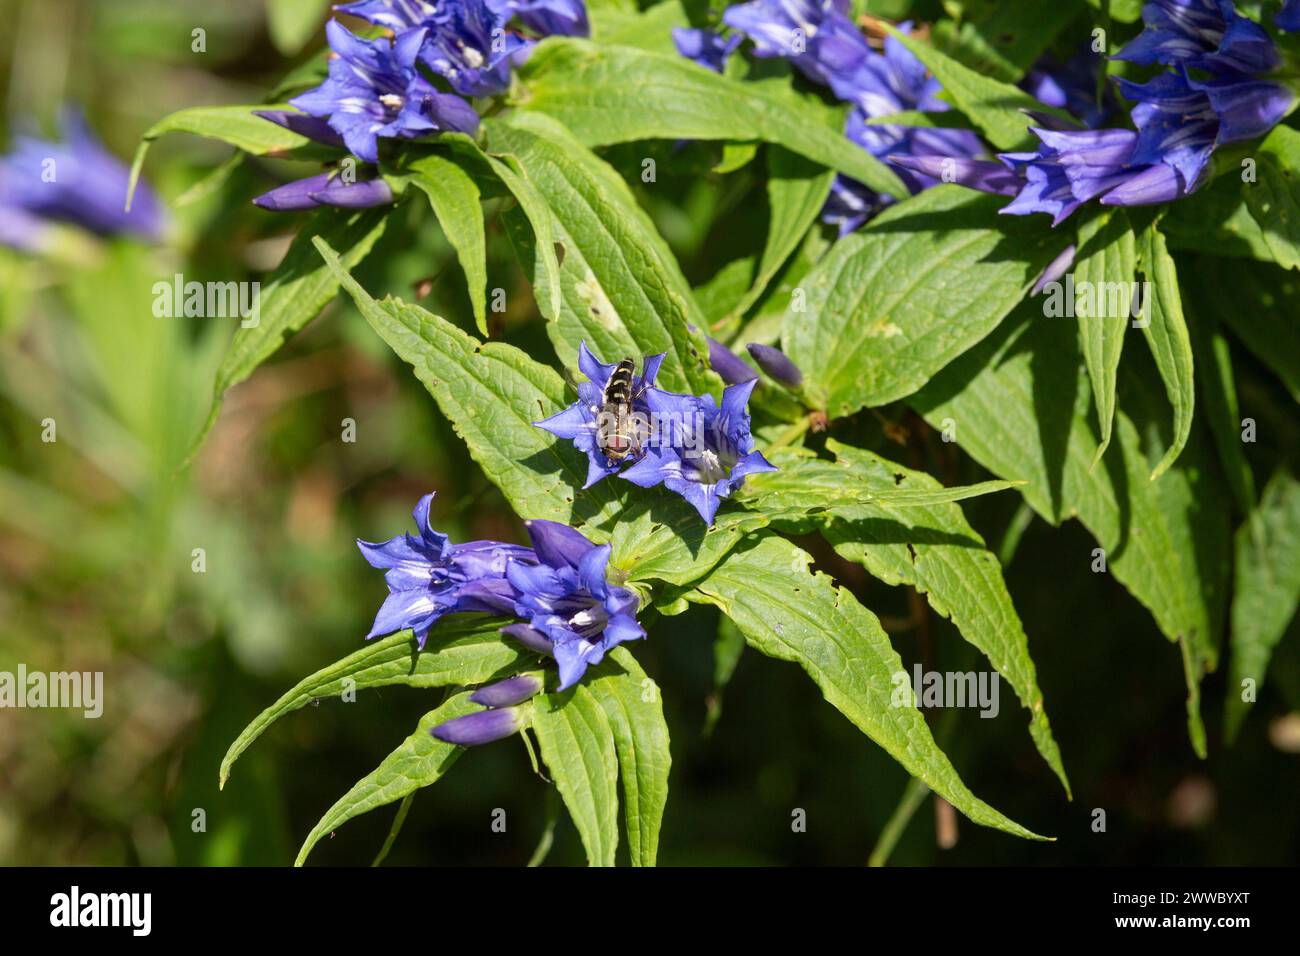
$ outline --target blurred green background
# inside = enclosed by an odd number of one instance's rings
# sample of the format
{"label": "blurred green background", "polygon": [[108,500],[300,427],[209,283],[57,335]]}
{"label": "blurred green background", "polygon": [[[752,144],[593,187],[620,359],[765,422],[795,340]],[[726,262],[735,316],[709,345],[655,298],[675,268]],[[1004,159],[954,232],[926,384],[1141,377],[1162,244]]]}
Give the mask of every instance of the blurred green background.
{"label": "blurred green background", "polygon": [[[286,865],[321,812],[403,738],[442,695],[403,687],[362,693],[355,704],[329,700],[289,715],[243,757],[224,793],[215,786],[220,755],[246,722],[301,677],[357,648],[386,589],[352,544],[406,531],[415,499],[436,488],[435,524],[457,538],[523,539],[521,525],[469,458],[420,386],[383,348],[348,302],[339,301],[235,391],[192,468],[177,470],[210,403],[213,373],[237,319],[155,319],[151,286],[179,272],[188,280],[257,280],[276,263],[302,218],[258,211],[248,200],[276,184],[314,170],[266,160],[231,161],[229,146],[176,135],[154,145],[144,175],[172,209],[168,240],[154,247],[72,233],[41,257],[0,249],[0,669],[104,671],[106,704],[98,721],[71,711],[0,709],[0,862],[10,864]],[[1275,659],[1269,683],[1234,749],[1220,745],[1222,673],[1205,684],[1211,758],[1198,762],[1186,739],[1180,658],[1146,613],[1110,576],[1087,573],[1093,542],[1076,523],[1056,530],[1035,519],[1007,570],[1076,797],[1069,803],[1025,734],[1026,719],[1005,686],[996,720],[963,710],[943,727],[944,745],[969,786],[989,802],[1057,843],[1032,845],[959,820],[956,847],[939,849],[932,797],[922,803],[890,859],[897,864],[1282,864],[1300,862],[1300,639],[1294,622]],[[834,711],[796,667],[743,652],[725,692],[717,684],[733,640],[713,612],[699,609],[664,624],[633,652],[662,687],[675,755],[660,858],[663,864],[864,864],[907,785],[905,773]],[[108,147],[127,162],[148,125],[182,106],[256,102],[319,46],[325,3],[248,0],[0,0],[0,142],[26,126],[54,135],[61,106],[77,102]],[[445,781],[418,794],[389,864],[524,864],[536,849],[552,802],[517,738],[467,754]],[[626,171],[696,285],[763,236],[762,190],[746,170],[719,176],[709,147],[692,146],[664,161],[652,196],[633,175],[643,147],[606,154]],[[471,328],[458,266],[426,210],[412,203],[357,274],[375,295],[393,291]],[[914,613],[907,590],[884,587],[810,540],[816,558],[884,619],[908,664],[924,653],[943,669],[979,666],[946,622]],[[492,332],[543,357],[554,357],[499,224],[492,222],[491,283],[508,288],[511,308]],[[882,421],[926,431],[900,408],[850,423],[848,437],[952,480],[978,480],[977,468],[930,438],[908,449],[889,442]],[[1271,461],[1296,457],[1294,404],[1242,350],[1233,354],[1242,390],[1287,445],[1261,450]],[[314,851],[313,863],[368,864],[386,838],[395,806],[352,821]],[[1004,494],[966,503],[972,521],[994,548],[1015,515],[1018,498]],[[581,863],[577,833],[561,818],[547,862]],[[57,421],[57,442],[42,442],[42,420]],[[807,832],[791,831],[796,808],[807,811]],[[206,52],[192,52],[194,28],[206,30]],[[356,443],[341,440],[344,419],[356,420]],[[204,548],[206,572],[191,570],[193,548]],[[1106,832],[1093,832],[1094,809],[1106,810]],[[491,829],[495,809],[506,810],[506,832]]]}

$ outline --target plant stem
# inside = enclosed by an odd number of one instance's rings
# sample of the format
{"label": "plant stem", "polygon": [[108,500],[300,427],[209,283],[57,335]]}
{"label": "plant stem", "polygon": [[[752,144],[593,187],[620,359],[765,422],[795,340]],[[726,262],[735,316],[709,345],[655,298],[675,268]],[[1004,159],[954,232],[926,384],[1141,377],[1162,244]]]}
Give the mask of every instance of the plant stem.
{"label": "plant stem", "polygon": [[395,818],[388,835],[378,854],[372,863],[372,867],[380,866],[388,854],[403,826],[414,796],[414,791],[402,799]]}

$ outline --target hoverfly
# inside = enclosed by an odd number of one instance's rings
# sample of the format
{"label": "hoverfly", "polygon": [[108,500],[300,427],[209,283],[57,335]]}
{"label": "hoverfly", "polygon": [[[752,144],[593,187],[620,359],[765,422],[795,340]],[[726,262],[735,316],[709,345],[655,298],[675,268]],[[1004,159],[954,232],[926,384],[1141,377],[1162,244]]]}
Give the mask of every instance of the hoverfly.
{"label": "hoverfly", "polygon": [[643,412],[634,411],[633,404],[645,387],[644,382],[640,389],[634,389],[634,361],[630,358],[625,358],[618,363],[603,391],[601,404],[597,409],[597,445],[611,462],[618,463],[639,455],[647,435],[649,425]]}

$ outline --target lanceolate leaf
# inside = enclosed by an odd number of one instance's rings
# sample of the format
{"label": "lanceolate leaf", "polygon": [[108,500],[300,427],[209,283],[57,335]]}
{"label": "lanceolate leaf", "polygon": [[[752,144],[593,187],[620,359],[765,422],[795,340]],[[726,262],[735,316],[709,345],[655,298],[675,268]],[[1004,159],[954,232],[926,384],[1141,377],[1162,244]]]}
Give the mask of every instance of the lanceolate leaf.
{"label": "lanceolate leaf", "polygon": [[317,248],[373,328],[415,372],[469,448],[470,453],[521,516],[571,523],[591,517],[611,500],[610,482],[603,482],[585,491],[579,491],[585,479],[585,464],[579,461],[575,452],[532,424],[566,404],[564,383],[558,374],[514,347],[498,343],[482,343],[445,320],[421,308],[390,298],[376,302],[343,268],[332,248],[318,239]]}
{"label": "lanceolate leaf", "polygon": [[345,822],[377,808],[397,801],[438,781],[458,759],[465,748],[438,740],[430,732],[432,728],[448,720],[482,710],[469,701],[470,692],[462,692],[421,718],[414,732],[373,771],[359,781],[327,811],[306,838],[295,861],[295,866],[302,866],[315,845]]}
{"label": "lanceolate leaf", "polygon": [[618,804],[617,783],[619,764],[614,741],[614,731],[601,701],[587,684],[581,682],[566,692],[543,694],[535,698],[533,724],[545,763],[565,803],[582,840],[590,866],[614,866],[618,840]]}
{"label": "lanceolate leaf", "polygon": [[258,301],[260,313],[258,324],[237,328],[215,377],[212,405],[206,421],[193,441],[191,456],[197,450],[219,417],[224,395],[229,388],[247,379],[259,365],[276,352],[287,338],[311,321],[338,294],[339,280],[320,258],[312,244],[318,238],[344,251],[341,260],[343,268],[352,269],[365,258],[384,231],[388,221],[384,210],[355,211],[338,209],[321,209],[307,219],[280,264],[261,287]]}
{"label": "lanceolate leaf", "polygon": [[891,169],[848,140],[831,122],[827,106],[772,83],[741,82],[715,73],[679,56],[618,46],[605,46],[574,38],[551,37],[541,43],[520,72],[524,90],[516,106],[524,110],[548,113],[569,128],[578,139],[592,147],[645,139],[756,140],[781,144],[813,161],[853,177],[880,192],[902,197],[908,193]]}
{"label": "lanceolate leaf", "polygon": [[1168,251],[1164,237],[1153,224],[1144,234],[1141,255],[1143,272],[1149,285],[1150,302],[1145,304],[1147,309],[1143,331],[1165,386],[1166,393],[1174,412],[1173,428],[1174,440],[1163,458],[1153,471],[1151,477],[1156,480],[1178,458],[1190,433],[1193,418],[1194,396],[1192,343],[1184,315],[1176,267]]}
{"label": "lanceolate leaf", "polygon": [[798,663],[815,681],[828,701],[908,770],[976,822],[1027,838],[1040,838],[977,798],[962,782],[953,766],[935,743],[923,716],[914,706],[906,689],[898,692],[907,673],[875,616],[824,574],[810,572],[811,556],[790,542],[776,536],[760,536],[750,546],[727,557],[692,593],[691,600],[714,604],[737,625],[750,645],[769,656]]}
{"label": "lanceolate leaf", "polygon": [[738,319],[762,297],[768,285],[799,246],[817,219],[829,193],[834,174],[782,147],[773,145],[767,148],[768,181],[767,192],[770,211],[767,237],[757,270],[749,290],[729,311],[729,318]]}
{"label": "lanceolate leaf", "polygon": [[946,97],[973,121],[993,145],[1001,150],[1014,150],[1032,141],[1027,131],[1031,120],[1021,111],[1027,109],[1055,115],[1073,123],[1072,118],[1042,103],[1012,84],[977,71],[944,54],[929,44],[913,38],[891,28],[890,33],[929,68],[942,85]]}
{"label": "lanceolate leaf", "polygon": [[653,866],[656,862],[660,828],[668,794],[668,782],[671,757],[668,732],[658,686],[648,678],[626,646],[618,646],[609,654],[611,663],[601,668],[588,683],[591,693],[604,709],[612,731],[623,786],[625,818],[631,863],[635,866]]}
{"label": "lanceolate leaf", "polygon": [[[1148,609],[1171,642],[1186,637],[1195,653],[1195,674],[1215,665],[1226,591],[1228,533],[1221,480],[1196,428],[1179,460],[1158,482],[1148,479],[1157,451],[1145,447],[1141,436],[1169,428],[1165,402],[1143,370],[1120,370],[1125,400],[1115,418],[1120,453],[1093,468],[1099,441],[1089,414],[1089,385],[1080,371],[1076,338],[1068,323],[1044,321],[1035,304],[1029,304],[985,342],[945,370],[910,401],[935,428],[952,428],[959,446],[996,474],[1028,481],[1021,491],[1035,511],[1054,524],[1076,515],[1092,533],[1105,553],[1107,569]],[[1093,556],[1084,554],[1076,558],[1084,568]]]}
{"label": "lanceolate leaf", "polygon": [[[1225,704],[1225,728],[1228,739],[1234,739],[1247,712],[1263,684],[1272,654],[1300,604],[1300,485],[1288,472],[1278,471],[1265,488],[1257,510],[1251,513],[1236,535],[1235,591],[1231,611],[1231,654]],[[1244,700],[1246,680],[1252,681],[1250,701]]]}
{"label": "lanceolate leaf", "polygon": [[807,302],[792,301],[783,326],[783,349],[804,372],[806,392],[833,417],[845,416],[865,406],[880,405],[910,395],[949,362],[986,336],[1023,297],[1046,265],[1065,248],[1069,238],[1052,232],[1041,223],[996,215],[1001,201],[952,186],[939,186],[898,204],[860,231],[840,241],[800,283]]}
{"label": "lanceolate leaf", "polygon": [[1248,207],[1263,232],[1265,241],[1276,263],[1288,269],[1300,269],[1300,131],[1280,124],[1259,145],[1257,152],[1257,181],[1243,186]]}
{"label": "lanceolate leaf", "polygon": [[185,109],[169,115],[148,129],[143,135],[132,164],[128,189],[128,207],[146,155],[153,141],[170,132],[186,132],[226,142],[245,152],[257,155],[280,154],[312,143],[308,138],[255,115],[255,111],[286,109],[290,107],[264,104],[233,106],[201,107]]}
{"label": "lanceolate leaf", "polygon": [[708,391],[714,379],[707,366],[707,347],[702,330],[692,334],[688,326],[701,327],[705,322],[670,251],[620,176],[554,121],[543,115],[520,114],[506,122],[486,122],[492,150],[507,152],[515,158],[552,213],[555,240],[566,249],[560,269],[562,307],[549,328],[563,363],[574,368],[581,341],[607,362],[667,351],[658,382],[672,391]]}
{"label": "lanceolate leaf", "polygon": [[254,719],[229,748],[220,768],[219,783],[224,786],[234,761],[277,719],[318,699],[340,696],[343,692],[399,684],[417,687],[431,687],[478,684],[528,656],[519,646],[503,640],[500,634],[501,619],[479,615],[458,615],[442,621],[430,634],[425,649],[419,652],[409,632],[402,632],[366,643],[360,650],[304,679]]}
{"label": "lanceolate leaf", "polygon": [[473,179],[459,164],[440,154],[428,153],[406,166],[412,182],[426,194],[445,235],[456,251],[467,281],[468,292],[479,333],[486,338],[488,333],[486,319],[486,290],[487,286],[485,226],[479,190]]}
{"label": "lanceolate leaf", "polygon": [[823,522],[823,534],[841,556],[862,564],[872,575],[889,584],[909,584],[925,595],[934,612],[950,619],[965,639],[982,652],[1010,685],[1031,715],[1030,732],[1037,748],[1069,793],[1069,786],[1037,682],[1026,634],[1006,587],[998,561],[967,522],[959,505],[938,503],[928,507],[891,507],[887,491],[938,489],[938,482],[924,473],[910,470],[865,450],[852,448],[830,439],[826,447],[853,476],[853,484],[885,492],[880,503],[842,506]]}
{"label": "lanceolate leaf", "polygon": [[1080,230],[1078,260],[1075,268],[1076,312],[1083,355],[1092,387],[1101,438],[1095,457],[1099,460],[1110,442],[1114,418],[1116,379],[1124,338],[1133,309],[1133,284],[1137,263],[1136,243],[1132,229],[1122,209],[1097,214]]}

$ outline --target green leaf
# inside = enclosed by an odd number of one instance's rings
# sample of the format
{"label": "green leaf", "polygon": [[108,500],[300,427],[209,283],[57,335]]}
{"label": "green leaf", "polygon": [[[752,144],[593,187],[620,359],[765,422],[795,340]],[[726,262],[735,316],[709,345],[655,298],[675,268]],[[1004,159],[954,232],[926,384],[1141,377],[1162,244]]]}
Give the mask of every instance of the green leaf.
{"label": "green leaf", "polygon": [[923,472],[910,470],[869,452],[828,439],[827,449],[835,454],[844,471],[852,473],[854,485],[886,493],[880,503],[841,506],[823,522],[823,534],[843,558],[861,564],[875,577],[891,585],[908,584],[923,594],[936,613],[951,620],[964,639],[983,653],[1008,683],[1031,715],[1030,732],[1037,748],[1069,794],[1070,788],[1044,706],[1026,635],[1006,587],[998,560],[967,522],[959,505],[949,503],[901,508],[892,507],[887,496],[892,490],[939,490],[939,482]]}
{"label": "green leaf", "polygon": [[489,479],[499,487],[519,516],[571,523],[591,517],[612,499],[608,482],[578,492],[585,480],[585,460],[532,424],[566,404],[564,380],[549,367],[537,363],[520,350],[502,343],[483,343],[433,313],[390,297],[377,302],[346,272],[330,245],[318,239],[316,245],[328,265],[354,300],[366,320],[402,360],[410,364]]}
{"label": "green leaf", "polygon": [[806,294],[806,310],[792,302],[783,326],[783,349],[805,374],[805,394],[833,417],[843,417],[865,406],[877,406],[910,395],[950,361],[981,340],[1021,300],[1046,265],[1066,246],[1067,237],[1052,234],[1042,223],[997,215],[1001,199],[976,195],[957,186],[939,186],[896,205],[864,229],[839,241],[799,284]]}
{"label": "green leaf", "polygon": [[659,835],[668,793],[668,782],[671,757],[668,732],[658,686],[648,678],[627,648],[619,645],[610,652],[609,658],[621,671],[610,674],[608,664],[587,681],[591,693],[603,708],[612,730],[623,788],[625,817],[631,863],[635,866],[655,866]]}
{"label": "green leaf", "polygon": [[1259,145],[1255,152],[1257,182],[1244,184],[1247,205],[1263,232],[1265,242],[1277,263],[1287,269],[1300,269],[1300,132],[1287,126],[1277,126]]}
{"label": "green leaf", "polygon": [[245,152],[257,155],[274,155],[312,144],[308,138],[255,115],[255,111],[286,109],[284,105],[254,105],[199,107],[184,109],[169,115],[146,130],[133,160],[127,191],[127,207],[128,211],[145,157],[152,142],[168,132],[186,132],[226,142]]}
{"label": "green leaf", "polygon": [[295,860],[295,866],[302,866],[316,844],[344,823],[362,814],[402,799],[438,781],[458,759],[465,748],[436,739],[430,732],[432,728],[448,720],[480,711],[481,707],[470,702],[468,691],[454,696],[441,706],[423,716],[412,734],[380,763],[377,768],[359,781],[342,797],[329,808],[306,838]]}
{"label": "green leaf", "polygon": [[671,55],[678,55],[671,35],[674,27],[688,27],[691,21],[679,0],[665,0],[639,12],[633,2],[628,8],[588,6],[592,39],[604,45],[630,46]]}
{"label": "green leaf", "polygon": [[541,748],[541,754],[577,828],[591,866],[614,866],[618,841],[618,805],[617,782],[619,767],[614,740],[614,732],[601,701],[586,683],[580,683],[562,693],[545,693],[534,699],[533,726]]}
{"label": "green leaf", "polygon": [[1164,237],[1153,223],[1142,236],[1142,269],[1150,286],[1150,301],[1144,303],[1146,314],[1142,329],[1165,386],[1166,393],[1174,412],[1173,425],[1174,439],[1168,450],[1151,474],[1152,481],[1162,475],[1179,456],[1191,431],[1194,404],[1193,355],[1191,340],[1183,311],[1181,294],[1175,264],[1168,251]]}
{"label": "green leaf", "polygon": [[1012,488],[1015,483],[1001,480],[983,482],[968,486],[946,488],[934,483],[929,485],[867,484],[865,475],[859,474],[856,460],[847,458],[831,461],[814,457],[809,452],[787,451],[771,456],[772,463],[778,466],[778,471],[750,476],[735,500],[776,517],[820,511],[837,512],[840,508],[868,503],[898,508],[930,506],[958,501]]}
{"label": "green leaf", "polygon": [[827,106],[774,83],[744,82],[714,73],[678,55],[596,44],[582,39],[554,37],[543,40],[519,73],[524,91],[516,105],[519,109],[551,114],[590,148],[645,139],[762,141],[779,144],[812,160],[858,180],[883,193],[904,197],[908,192],[891,169],[845,138]]}
{"label": "green leaf", "polygon": [[[1236,533],[1235,591],[1231,611],[1231,650],[1225,702],[1225,736],[1233,740],[1265,677],[1272,654],[1300,604],[1300,485],[1288,472],[1278,471],[1266,486],[1258,507]],[[1243,700],[1243,681],[1252,680],[1254,692],[1250,702]]]}
{"label": "green leaf", "polygon": [[910,691],[900,694],[897,689],[908,675],[875,616],[844,588],[837,588],[827,575],[810,572],[811,556],[790,542],[777,536],[758,536],[747,549],[734,552],[697,586],[690,599],[715,605],[738,626],[749,644],[768,656],[797,663],[815,680],[826,699],[913,775],[924,781],[973,821],[1025,838],[1042,839],[974,796],[935,743],[923,715],[915,708]]}
{"label": "green leaf", "polygon": [[352,269],[366,257],[387,226],[386,210],[364,210],[320,209],[307,219],[279,265],[266,280],[259,293],[259,315],[257,324],[237,329],[215,377],[212,404],[207,419],[193,440],[190,457],[194,455],[219,417],[224,396],[228,389],[245,380],[291,336],[314,318],[338,294],[339,280],[320,259],[312,244],[318,236],[332,246],[344,249],[343,268]]}
{"label": "green leaf", "polygon": [[1077,122],[1067,115],[1042,103],[1012,84],[977,71],[946,55],[927,43],[912,38],[891,27],[889,32],[922,62],[942,84],[945,96],[974,122],[993,145],[1003,151],[1015,150],[1031,142],[1032,138],[1027,130],[1032,120],[1021,111],[1028,109],[1058,117],[1072,124]]}
{"label": "green leaf", "polygon": [[1187,301],[1194,303],[1198,315],[1215,317],[1238,337],[1260,362],[1276,374],[1296,401],[1300,403],[1300,323],[1294,322],[1294,304],[1300,296],[1300,277],[1270,264],[1241,261],[1228,262],[1214,257],[1197,257],[1182,273],[1182,282],[1193,290]]}
{"label": "green leaf", "polygon": [[1201,373],[1199,377],[1203,416],[1207,421],[1240,513],[1247,516],[1257,505],[1257,496],[1253,473],[1246,459],[1241,438],[1242,421],[1228,342],[1215,312],[1204,309],[1193,285],[1188,300],[1196,305],[1188,316],[1195,352]]}
{"label": "green leaf", "polygon": [[[511,156],[499,157],[487,155],[486,159],[495,173],[515,197],[533,232],[532,242],[529,246],[537,260],[536,272],[532,280],[535,288],[544,289],[544,294],[537,297],[538,307],[545,316],[557,316],[564,305],[559,253],[562,249],[554,234],[553,217],[545,200],[523,171],[516,157]],[[517,235],[514,240],[518,243],[521,237]]]}
{"label": "green leaf", "polygon": [[982,74],[1010,83],[1017,82],[1048,48],[1056,37],[1078,16],[1083,7],[1082,0],[1021,0],[1015,4],[993,3],[975,11],[963,9],[959,28],[953,20],[942,20],[934,25],[933,42],[945,52]]}
{"label": "green leaf", "polygon": [[739,319],[762,297],[769,284],[799,247],[808,231],[816,222],[825,203],[835,174],[782,147],[773,145],[767,148],[768,173],[766,187],[770,212],[767,237],[757,270],[749,289],[719,321],[725,323]]}
{"label": "green leaf", "polygon": [[510,152],[550,209],[554,239],[565,248],[564,260],[560,267],[561,307],[548,328],[562,363],[574,368],[582,340],[604,361],[668,352],[658,379],[665,389],[698,393],[714,389],[717,380],[707,366],[707,345],[702,332],[692,333],[687,326],[703,327],[704,320],[669,248],[618,173],[571,136],[557,123],[544,115],[520,114],[504,122],[484,121],[493,150]]}
{"label": "green leaf", "polygon": [[[1152,613],[1162,632],[1173,642],[1185,636],[1195,654],[1194,675],[1215,665],[1226,590],[1228,533],[1221,480],[1195,427],[1180,459],[1157,483],[1148,479],[1157,454],[1142,441],[1169,429],[1165,400],[1142,367],[1121,369],[1119,380],[1124,399],[1114,424],[1120,453],[1107,456],[1103,467],[1092,468],[1099,440],[1089,413],[1089,384],[1080,370],[1077,338],[1066,322],[1045,321],[1033,303],[1029,303],[977,348],[961,357],[909,401],[933,427],[952,430],[960,447],[995,474],[1027,481],[1021,492],[1033,509],[1053,524],[1078,516],[1104,551],[1107,569]],[[1074,558],[1084,567],[1095,557],[1085,553]]]}
{"label": "green leaf", "polygon": [[268,0],[267,7],[268,32],[275,47],[282,55],[291,57],[300,52],[326,19],[330,6],[330,0]]}
{"label": "green leaf", "polygon": [[1124,210],[1108,210],[1093,216],[1080,230],[1075,270],[1076,286],[1084,295],[1076,295],[1075,306],[1083,355],[1091,383],[1101,435],[1095,459],[1100,460],[1110,442],[1115,409],[1116,378],[1125,334],[1132,312],[1134,278],[1137,267],[1136,240]]}
{"label": "green leaf", "polygon": [[526,652],[500,638],[501,620],[480,615],[458,615],[440,622],[430,633],[424,651],[418,651],[410,632],[404,631],[368,643],[359,650],[303,679],[251,722],[229,748],[220,766],[219,783],[223,788],[236,759],[277,719],[318,699],[338,696],[347,691],[400,684],[417,687],[431,687],[478,684],[527,657]]}
{"label": "green leaf", "polygon": [[486,294],[487,282],[485,226],[479,190],[474,180],[460,164],[438,153],[426,153],[404,167],[412,182],[426,194],[445,235],[455,250],[466,277],[468,292],[478,330],[485,339],[488,334],[486,316]]}

